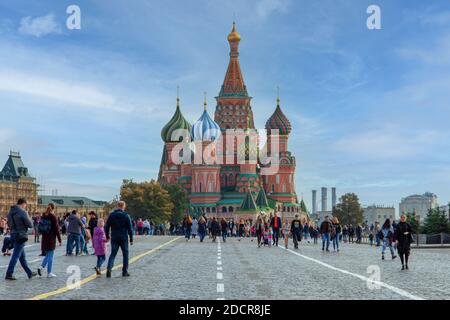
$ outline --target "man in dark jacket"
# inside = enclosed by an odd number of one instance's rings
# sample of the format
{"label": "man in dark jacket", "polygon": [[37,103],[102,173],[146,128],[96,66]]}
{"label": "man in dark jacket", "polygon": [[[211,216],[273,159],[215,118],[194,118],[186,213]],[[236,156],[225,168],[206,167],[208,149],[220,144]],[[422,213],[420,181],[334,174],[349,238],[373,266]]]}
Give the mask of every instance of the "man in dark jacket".
{"label": "man in dark jacket", "polygon": [[80,248],[81,234],[81,229],[84,225],[78,215],[76,210],[73,210],[71,214],[67,218],[68,225],[67,226],[67,233],[68,235],[67,240],[66,251],[66,255],[70,256],[73,252],[73,246],[75,242],[76,254],[78,256],[81,252]]}
{"label": "man in dark jacket", "polygon": [[329,252],[330,239],[331,225],[330,221],[328,216],[326,216],[324,221],[322,222],[320,227],[320,231],[322,238],[322,251],[324,251],[325,249],[325,244],[326,242],[326,251]]}
{"label": "man in dark jacket", "polygon": [[94,230],[97,226],[98,219],[97,214],[93,211],[92,210],[89,214],[89,218],[88,227],[91,235],[93,238],[94,232]]}
{"label": "man in dark jacket", "polygon": [[[107,272],[107,277],[110,278],[112,269],[114,265],[114,261],[120,247],[123,257],[122,276],[127,277],[129,276],[128,269],[129,260],[128,239],[129,236],[130,245],[133,245],[133,230],[130,216],[125,212],[126,204],[124,201],[119,201],[118,206],[108,217],[105,227],[105,231],[107,240],[111,239],[111,253],[108,261]],[[110,235],[110,230],[111,232],[111,238]]]}
{"label": "man in dark jacket", "polygon": [[271,220],[270,225],[271,228],[272,226],[273,234],[273,245],[274,245],[278,246],[278,242],[280,231],[280,230],[282,227],[282,225],[281,218],[277,216],[277,213],[275,213]]}
{"label": "man in dark jacket", "polygon": [[295,218],[291,223],[291,231],[293,239],[295,249],[298,249],[298,242],[302,240],[301,239],[302,225],[300,220],[298,214],[295,214]]}
{"label": "man in dark jacket", "polygon": [[15,266],[16,266],[18,260],[27,274],[29,279],[30,279],[38,274],[36,272],[32,272],[28,266],[26,259],[25,250],[24,250],[28,235],[27,232],[29,228],[33,228],[33,223],[26,210],[27,204],[26,199],[19,199],[16,205],[10,208],[7,218],[11,233],[11,240],[13,244],[13,253],[10,260],[5,278],[7,280],[17,280],[13,275]]}

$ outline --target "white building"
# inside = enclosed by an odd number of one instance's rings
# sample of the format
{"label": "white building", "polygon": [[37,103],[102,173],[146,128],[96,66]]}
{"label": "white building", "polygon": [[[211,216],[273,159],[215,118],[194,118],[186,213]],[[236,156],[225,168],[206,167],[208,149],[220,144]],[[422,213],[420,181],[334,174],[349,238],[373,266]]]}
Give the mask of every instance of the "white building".
{"label": "white building", "polygon": [[422,195],[417,195],[419,194],[409,196],[402,199],[399,205],[399,214],[415,213],[419,218],[422,222],[426,217],[429,210],[438,206],[437,197],[434,193],[427,192]]}
{"label": "white building", "polygon": [[375,225],[375,221],[381,224],[382,225],[385,221],[386,219],[390,219],[391,221],[395,220],[395,208],[393,207],[389,207],[377,205],[374,205],[363,208],[364,221],[368,226]]}

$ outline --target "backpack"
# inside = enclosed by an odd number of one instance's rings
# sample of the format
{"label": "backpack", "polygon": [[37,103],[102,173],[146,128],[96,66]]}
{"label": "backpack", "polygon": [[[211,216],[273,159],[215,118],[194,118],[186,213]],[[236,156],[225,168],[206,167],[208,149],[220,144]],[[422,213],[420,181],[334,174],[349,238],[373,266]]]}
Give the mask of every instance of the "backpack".
{"label": "backpack", "polygon": [[49,219],[43,218],[39,220],[38,229],[39,233],[44,234],[49,234],[51,231],[51,220]]}
{"label": "backpack", "polygon": [[330,224],[330,234],[332,240],[336,235],[336,229],[333,225],[333,224],[330,223],[329,226]]}

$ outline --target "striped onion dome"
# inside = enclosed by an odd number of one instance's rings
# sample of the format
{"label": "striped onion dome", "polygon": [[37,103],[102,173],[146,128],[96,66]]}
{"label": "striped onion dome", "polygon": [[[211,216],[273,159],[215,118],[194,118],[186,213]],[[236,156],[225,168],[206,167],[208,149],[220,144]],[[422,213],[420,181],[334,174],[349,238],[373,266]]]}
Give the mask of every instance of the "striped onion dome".
{"label": "striped onion dome", "polygon": [[272,130],[278,129],[280,135],[289,135],[291,131],[292,128],[290,122],[286,116],[285,116],[280,107],[280,101],[281,100],[277,99],[277,106],[273,114],[272,115],[267,121],[265,126],[268,134],[270,134]]}
{"label": "striped onion dome", "polygon": [[184,140],[182,137],[171,137],[175,130],[181,129],[186,130],[188,136],[191,129],[191,124],[185,119],[180,110],[179,103],[179,99],[177,99],[177,105],[176,110],[173,116],[167,124],[163,128],[161,132],[161,137],[164,142],[176,142]]}
{"label": "striped onion dome", "polygon": [[193,141],[214,141],[220,138],[221,131],[220,126],[210,117],[206,109],[206,101],[205,103],[205,109],[203,113],[196,123],[192,126],[191,135]]}

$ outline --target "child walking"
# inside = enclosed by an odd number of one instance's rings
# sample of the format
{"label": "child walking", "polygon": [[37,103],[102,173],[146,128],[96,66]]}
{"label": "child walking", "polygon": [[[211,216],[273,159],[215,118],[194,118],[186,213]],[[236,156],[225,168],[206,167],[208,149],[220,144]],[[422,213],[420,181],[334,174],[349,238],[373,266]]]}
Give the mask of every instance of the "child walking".
{"label": "child walking", "polygon": [[97,226],[94,230],[94,235],[92,241],[92,242],[94,249],[94,253],[97,257],[97,264],[95,268],[97,275],[101,275],[101,267],[105,261],[106,259],[106,250],[107,252],[106,243],[107,242],[104,227],[104,220],[100,218],[99,220],[98,218]]}

